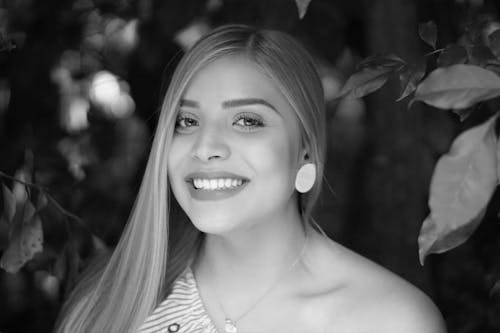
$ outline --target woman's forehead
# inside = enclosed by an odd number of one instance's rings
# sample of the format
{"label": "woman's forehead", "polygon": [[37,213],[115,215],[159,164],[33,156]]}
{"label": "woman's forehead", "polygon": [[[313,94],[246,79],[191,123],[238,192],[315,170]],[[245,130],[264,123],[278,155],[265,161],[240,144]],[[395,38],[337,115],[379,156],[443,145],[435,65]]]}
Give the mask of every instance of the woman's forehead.
{"label": "woman's forehead", "polygon": [[207,97],[205,92],[210,91],[210,97],[258,97],[276,99],[284,99],[277,84],[255,63],[242,56],[228,56],[215,60],[209,63],[196,72],[187,87],[184,93],[185,98]]}

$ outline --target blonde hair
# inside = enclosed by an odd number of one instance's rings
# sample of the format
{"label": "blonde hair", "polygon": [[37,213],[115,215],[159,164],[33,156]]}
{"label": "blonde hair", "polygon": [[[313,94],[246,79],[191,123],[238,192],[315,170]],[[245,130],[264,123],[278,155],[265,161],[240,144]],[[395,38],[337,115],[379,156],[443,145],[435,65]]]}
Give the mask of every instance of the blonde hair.
{"label": "blonde hair", "polygon": [[[300,124],[303,146],[307,147],[310,161],[316,165],[318,179],[322,180],[325,151],[324,104],[322,85],[311,57],[299,43],[285,33],[272,30],[261,30],[245,25],[227,25],[215,29],[196,43],[184,56],[177,67],[163,102],[154,140],[141,186],[126,227],[111,257],[91,266],[84,274],[62,309],[56,325],[58,332],[133,332],[142,324],[148,315],[168,293],[173,282],[185,268],[202,240],[202,235],[190,222],[180,218],[172,219],[170,196],[167,174],[167,157],[173,134],[179,101],[193,76],[202,68],[214,60],[233,55],[244,56],[255,64],[275,82],[292,107]],[[299,206],[304,222],[311,222],[310,215],[321,189],[321,181],[317,181],[312,190],[299,196]]]}

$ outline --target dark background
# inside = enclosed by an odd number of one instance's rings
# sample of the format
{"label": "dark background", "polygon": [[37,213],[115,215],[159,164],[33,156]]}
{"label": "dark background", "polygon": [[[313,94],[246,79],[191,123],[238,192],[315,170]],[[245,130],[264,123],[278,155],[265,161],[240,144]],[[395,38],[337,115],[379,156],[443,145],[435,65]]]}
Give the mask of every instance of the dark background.
{"label": "dark background", "polygon": [[[449,147],[457,133],[482,120],[487,110],[461,123],[455,114],[416,103],[408,111],[407,100],[395,103],[401,87],[393,82],[363,100],[336,100],[334,96],[357,63],[365,56],[390,52],[410,60],[432,50],[418,38],[418,23],[433,20],[438,26],[438,48],[457,41],[472,17],[486,17],[492,27],[500,27],[499,2],[482,0],[312,0],[305,17],[300,21],[294,0],[117,0],[94,0],[10,1],[0,0],[0,161],[1,181],[11,189],[14,183],[4,175],[15,176],[45,187],[55,200],[70,213],[82,218],[79,222],[52,204],[41,212],[45,248],[14,275],[0,269],[0,332],[50,332],[64,297],[96,248],[113,247],[119,237],[138,189],[158,115],[159,104],[175,66],[187,45],[211,27],[226,23],[246,23],[283,30],[297,37],[316,58],[325,88],[328,108],[328,153],[323,194],[316,211],[316,219],[332,238],[388,268],[424,290],[440,308],[451,332],[500,332],[500,301],[493,287],[500,275],[499,195],[494,195],[482,225],[466,243],[444,254],[430,256],[423,267],[419,264],[417,240],[421,224],[428,213],[427,201],[429,184],[435,162]],[[8,231],[0,227],[0,253],[6,249]],[[30,187],[29,196],[34,200],[38,192]]]}

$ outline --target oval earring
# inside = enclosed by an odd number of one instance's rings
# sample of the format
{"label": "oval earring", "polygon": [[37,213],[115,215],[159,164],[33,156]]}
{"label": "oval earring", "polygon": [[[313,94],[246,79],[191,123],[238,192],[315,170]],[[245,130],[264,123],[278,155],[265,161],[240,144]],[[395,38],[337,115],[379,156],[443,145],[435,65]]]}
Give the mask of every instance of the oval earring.
{"label": "oval earring", "polygon": [[315,164],[311,163],[305,164],[298,170],[295,181],[295,189],[301,193],[305,193],[309,191],[313,186],[315,182],[316,178],[316,169]]}

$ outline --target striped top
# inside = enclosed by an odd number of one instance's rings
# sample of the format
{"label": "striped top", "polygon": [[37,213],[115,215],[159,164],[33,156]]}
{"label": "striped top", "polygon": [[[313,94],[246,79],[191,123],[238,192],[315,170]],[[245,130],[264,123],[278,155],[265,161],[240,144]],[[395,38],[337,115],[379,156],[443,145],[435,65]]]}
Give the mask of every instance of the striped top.
{"label": "striped top", "polygon": [[189,265],[183,274],[175,281],[171,292],[168,296],[146,319],[143,325],[139,328],[138,333],[169,333],[173,332],[182,333],[217,333],[217,330],[206,311],[198,290],[195,278]]}

